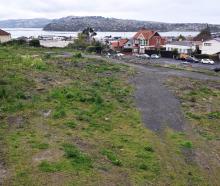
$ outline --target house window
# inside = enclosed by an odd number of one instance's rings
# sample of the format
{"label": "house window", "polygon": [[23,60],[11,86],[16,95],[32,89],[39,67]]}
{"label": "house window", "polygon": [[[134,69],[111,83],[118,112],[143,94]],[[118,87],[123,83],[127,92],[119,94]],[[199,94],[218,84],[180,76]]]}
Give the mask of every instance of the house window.
{"label": "house window", "polygon": [[204,46],[211,46],[213,44],[209,43],[204,43]]}
{"label": "house window", "polygon": [[140,40],[140,45],[142,46],[146,46],[146,40]]}

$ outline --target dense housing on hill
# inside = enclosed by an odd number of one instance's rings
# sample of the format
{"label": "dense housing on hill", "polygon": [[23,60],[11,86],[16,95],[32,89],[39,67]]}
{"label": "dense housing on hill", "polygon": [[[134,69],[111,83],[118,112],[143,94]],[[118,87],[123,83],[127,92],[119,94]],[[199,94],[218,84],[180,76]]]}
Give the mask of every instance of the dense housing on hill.
{"label": "dense housing on hill", "polygon": [[[68,16],[70,17],[67,17],[55,20],[48,24],[44,27],[44,30],[53,31],[81,31],[88,26],[94,28],[96,32],[97,31],[121,32],[135,32],[141,28],[144,27],[152,30],[163,31],[199,31],[205,28],[206,28],[207,24],[192,23],[188,23],[184,24],[183,23],[179,24],[166,23],[147,21],[127,20],[111,18],[106,18],[98,16],[82,17]],[[216,32],[220,31],[220,25],[209,25],[211,30],[214,32]]]}

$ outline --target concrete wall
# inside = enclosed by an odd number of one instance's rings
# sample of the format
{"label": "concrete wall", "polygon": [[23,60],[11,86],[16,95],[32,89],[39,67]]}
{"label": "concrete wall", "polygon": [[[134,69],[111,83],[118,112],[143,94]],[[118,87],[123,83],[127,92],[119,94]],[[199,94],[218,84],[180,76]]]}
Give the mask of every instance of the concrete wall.
{"label": "concrete wall", "polygon": [[73,41],[66,41],[52,40],[45,40],[47,41],[43,40],[40,40],[40,44],[41,46],[50,48],[53,47],[62,48],[66,47],[71,43],[73,43]]}
{"label": "concrete wall", "polygon": [[10,41],[11,40],[11,36],[10,35],[8,36],[0,36],[0,43],[4,43]]}

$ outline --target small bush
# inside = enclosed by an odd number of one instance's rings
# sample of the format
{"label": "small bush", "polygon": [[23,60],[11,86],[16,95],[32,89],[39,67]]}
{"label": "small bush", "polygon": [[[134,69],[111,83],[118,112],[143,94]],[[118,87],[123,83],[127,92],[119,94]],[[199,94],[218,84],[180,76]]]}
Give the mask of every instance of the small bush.
{"label": "small bush", "polygon": [[79,53],[76,53],[72,56],[75,58],[82,58],[82,56],[83,58],[82,53],[78,52]]}
{"label": "small bush", "polygon": [[181,141],[181,146],[185,148],[191,149],[193,146],[191,141],[183,141],[182,143]]}
{"label": "small bush", "polygon": [[29,42],[29,46],[36,47],[40,47],[40,41],[37,39],[33,39]]}
{"label": "small bush", "polygon": [[149,146],[147,146],[143,149],[145,149],[145,151],[151,152],[155,152],[154,151],[153,147]]}

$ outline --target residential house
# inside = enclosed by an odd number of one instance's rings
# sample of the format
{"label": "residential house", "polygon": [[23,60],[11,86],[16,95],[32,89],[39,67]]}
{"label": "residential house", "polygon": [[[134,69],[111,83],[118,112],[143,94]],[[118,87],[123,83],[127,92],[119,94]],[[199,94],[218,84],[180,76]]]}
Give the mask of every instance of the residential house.
{"label": "residential house", "polygon": [[208,40],[202,43],[202,47],[201,48],[202,54],[205,54],[212,55],[220,53],[220,38],[216,38],[214,39]]}
{"label": "residential house", "polygon": [[10,41],[11,39],[11,34],[5,31],[0,29],[0,43],[4,43]]}
{"label": "residential house", "polygon": [[194,42],[190,41],[174,41],[174,42],[167,44],[166,45],[166,51],[176,51],[180,54],[190,54],[196,50],[196,44],[195,46]]}
{"label": "residential house", "polygon": [[137,32],[133,38],[133,52],[136,53],[145,53],[146,50],[151,50],[158,49],[164,46],[165,44],[165,39],[160,36],[158,32],[150,30],[145,29],[143,28]]}
{"label": "residential house", "polygon": [[118,51],[122,51],[127,49],[131,49],[132,51],[132,40],[126,39],[120,39],[116,41],[112,41],[110,44],[110,48],[113,50]]}

